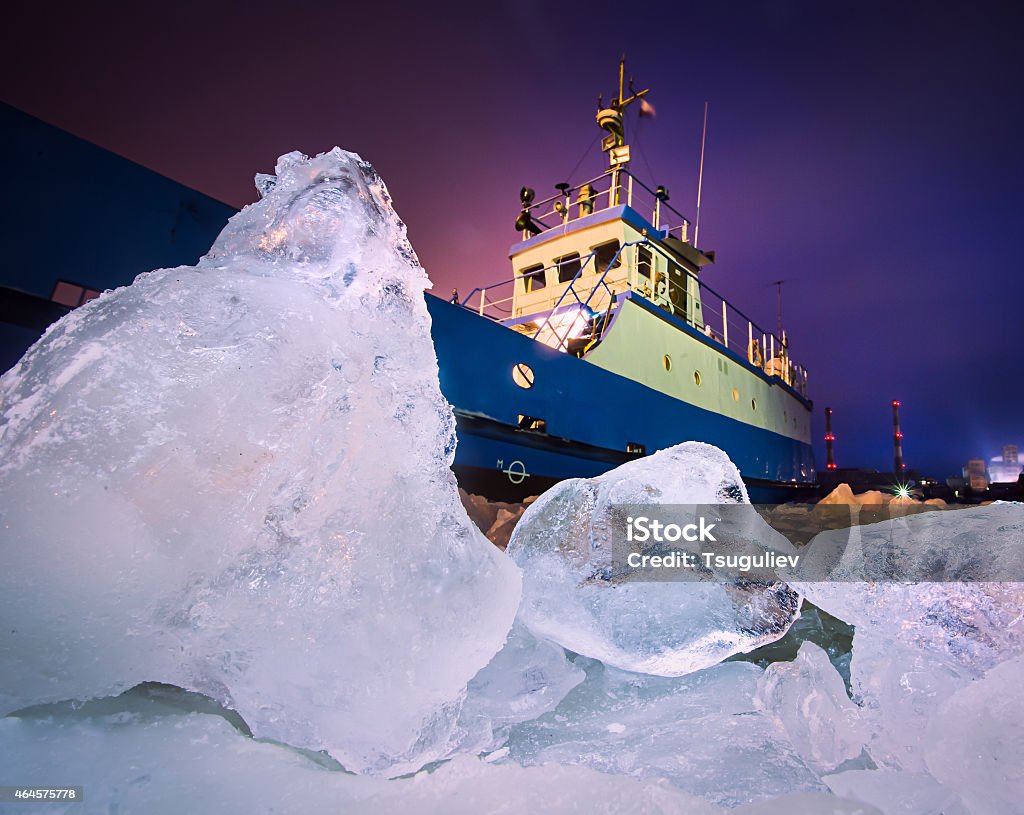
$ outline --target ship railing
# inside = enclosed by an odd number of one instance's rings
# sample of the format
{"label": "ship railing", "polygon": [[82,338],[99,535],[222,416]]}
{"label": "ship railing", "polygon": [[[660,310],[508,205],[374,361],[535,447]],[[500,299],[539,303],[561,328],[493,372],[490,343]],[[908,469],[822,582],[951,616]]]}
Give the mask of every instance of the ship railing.
{"label": "ship railing", "polygon": [[[791,359],[787,341],[773,333],[765,330],[689,270],[683,269],[683,283],[678,283],[663,271],[655,271],[652,278],[638,273],[638,265],[634,256],[630,280],[632,289],[657,305],[683,319],[707,337],[771,376],[777,377],[806,398],[808,391],[808,371]],[[646,247],[664,258],[663,268],[668,268],[675,260],[653,241],[642,242]]]}
{"label": "ship railing", "polygon": [[514,287],[516,283],[524,279],[525,275],[515,275],[513,277],[483,286],[474,288],[468,295],[460,299],[456,296],[452,298],[452,302],[485,317],[498,322],[505,323],[512,320],[512,304],[515,298],[511,293],[506,296],[495,297],[495,293],[514,292]]}
{"label": "ship railing", "polygon": [[[661,187],[653,191],[625,168],[613,168],[576,186],[562,185],[556,194],[537,202],[528,204],[525,208],[534,224],[543,231],[618,205],[626,204],[650,220],[652,226],[684,241],[688,241],[689,219],[668,203],[668,191]],[[524,241],[534,233],[525,228],[521,234]]]}
{"label": "ship railing", "polygon": [[768,375],[777,377],[802,395],[807,395],[807,370],[792,360],[789,352],[788,341],[763,329],[706,284],[699,284],[703,330],[707,336],[743,358],[750,364],[760,368]]}
{"label": "ship railing", "polygon": [[[620,247],[606,263],[595,250],[580,259],[580,267],[568,281],[557,284],[566,286],[553,306],[545,308],[545,315],[537,327],[523,333],[561,350],[567,350],[569,335],[577,326],[573,321],[561,327],[561,316],[571,309],[576,313],[606,311],[614,306],[615,292],[608,278],[624,274],[622,261],[624,250],[644,241],[637,241]],[[521,322],[523,318],[512,313],[513,295],[505,292],[514,292],[516,284],[527,290],[533,280],[546,279],[548,271],[562,271],[559,263],[525,274],[517,274],[512,277],[486,286],[474,288],[458,305],[497,322],[505,324]],[[582,338],[593,339],[600,334],[603,324],[595,323]],[[581,278],[600,274],[593,283],[587,282],[589,289],[579,286]],[[526,324],[535,323],[535,318],[528,318]]]}
{"label": "ship railing", "polygon": [[[530,291],[530,287],[534,280],[546,280],[549,271],[556,270],[556,277],[562,266],[558,263],[553,263],[541,269],[535,269],[526,274],[517,274],[512,277],[481,287],[476,287],[465,297],[460,300],[458,304],[496,322],[507,323],[515,321],[518,317],[512,313],[512,306],[516,284],[520,284],[521,290]],[[597,252],[593,251],[580,259],[580,269],[569,282],[577,281],[581,274],[590,273],[597,263]],[[619,258],[621,248],[614,258]],[[564,281],[555,285],[565,285]]]}
{"label": "ship railing", "polygon": [[[473,289],[468,296],[460,300],[452,300],[457,304],[474,311],[483,317],[487,317],[498,322],[504,322],[511,318],[513,298],[511,294],[505,297],[494,298],[494,291],[502,291],[507,287],[514,285],[521,277],[517,276],[506,280]],[[476,303],[472,304],[475,297]]]}

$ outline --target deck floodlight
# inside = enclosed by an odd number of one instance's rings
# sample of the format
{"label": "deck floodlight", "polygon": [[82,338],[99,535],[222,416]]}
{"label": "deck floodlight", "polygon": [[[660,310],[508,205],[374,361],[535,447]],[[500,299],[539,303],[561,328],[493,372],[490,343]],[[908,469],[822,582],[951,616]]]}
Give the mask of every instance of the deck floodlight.
{"label": "deck floodlight", "polygon": [[520,195],[520,199],[524,207],[528,207],[533,201],[535,197],[535,191],[531,188],[525,186],[521,188]]}
{"label": "deck floodlight", "polygon": [[668,189],[664,185],[659,185],[656,189],[655,196],[660,200],[664,202],[669,200],[670,197]]}

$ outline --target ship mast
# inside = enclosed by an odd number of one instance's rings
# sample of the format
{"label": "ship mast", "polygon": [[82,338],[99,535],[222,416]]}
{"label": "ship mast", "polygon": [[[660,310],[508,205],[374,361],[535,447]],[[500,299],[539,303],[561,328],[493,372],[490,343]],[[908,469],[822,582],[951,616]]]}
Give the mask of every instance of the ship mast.
{"label": "ship mast", "polygon": [[618,93],[607,108],[603,107],[603,97],[599,96],[598,101],[597,124],[609,134],[602,141],[602,150],[609,153],[610,165],[613,171],[612,185],[615,190],[615,204],[621,203],[618,179],[620,170],[625,168],[630,160],[630,148],[625,142],[624,129],[624,112],[627,106],[645,96],[650,89],[634,91],[632,77],[629,81],[630,96],[624,99],[625,85],[625,54],[619,62],[619,81]]}

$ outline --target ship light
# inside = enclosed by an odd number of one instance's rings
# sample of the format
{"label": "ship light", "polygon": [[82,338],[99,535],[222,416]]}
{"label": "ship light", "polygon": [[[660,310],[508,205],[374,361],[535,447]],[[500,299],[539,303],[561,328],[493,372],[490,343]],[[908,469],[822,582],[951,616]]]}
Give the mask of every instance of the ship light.
{"label": "ship light", "polygon": [[551,315],[542,329],[535,338],[548,346],[555,348],[563,347],[567,341],[580,338],[586,332],[595,313],[585,306],[580,305]]}
{"label": "ship light", "polygon": [[549,324],[558,336],[567,339],[575,339],[580,337],[585,331],[593,315],[587,307],[580,306],[551,316]]}
{"label": "ship light", "polygon": [[909,484],[903,483],[898,483],[894,486],[893,491],[894,495],[899,498],[907,498],[911,497],[911,493]]}

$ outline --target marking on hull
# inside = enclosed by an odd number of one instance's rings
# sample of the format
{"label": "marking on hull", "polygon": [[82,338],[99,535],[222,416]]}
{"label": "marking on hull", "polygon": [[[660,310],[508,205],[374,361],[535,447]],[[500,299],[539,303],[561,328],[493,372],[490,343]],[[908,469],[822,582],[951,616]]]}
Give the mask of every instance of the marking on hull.
{"label": "marking on hull", "polygon": [[[523,462],[516,460],[511,463],[508,468],[502,470],[508,477],[512,484],[518,484],[523,482],[529,475]],[[498,467],[501,468],[503,464],[503,460],[498,460]]]}

